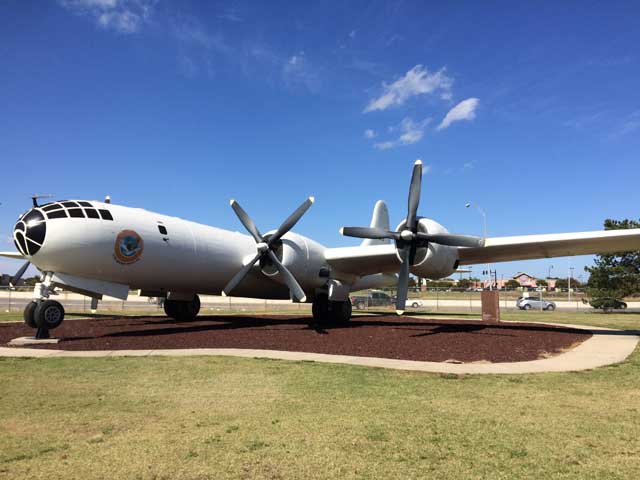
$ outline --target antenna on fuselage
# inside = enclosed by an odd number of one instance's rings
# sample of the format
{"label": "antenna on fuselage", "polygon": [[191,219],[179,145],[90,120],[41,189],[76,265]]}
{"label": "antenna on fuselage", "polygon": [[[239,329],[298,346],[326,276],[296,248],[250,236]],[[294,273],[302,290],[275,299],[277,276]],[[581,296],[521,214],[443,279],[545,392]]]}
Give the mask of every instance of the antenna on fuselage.
{"label": "antenna on fuselage", "polygon": [[111,197],[108,195],[106,195],[104,201],[104,203],[109,204],[111,203]]}
{"label": "antenna on fuselage", "polygon": [[43,198],[51,198],[54,196],[50,194],[33,194],[31,197],[33,205],[33,207],[37,207],[39,206],[37,200]]}

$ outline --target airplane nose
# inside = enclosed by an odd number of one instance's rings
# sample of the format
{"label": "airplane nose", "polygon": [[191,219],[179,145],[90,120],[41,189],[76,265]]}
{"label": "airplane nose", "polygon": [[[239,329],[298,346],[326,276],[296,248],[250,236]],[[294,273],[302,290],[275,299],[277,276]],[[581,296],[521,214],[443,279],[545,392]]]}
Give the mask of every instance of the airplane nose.
{"label": "airplane nose", "polygon": [[19,219],[14,228],[13,236],[14,242],[18,250],[25,256],[33,256],[39,251],[44,242],[46,235],[46,222],[42,212],[35,208],[30,210]]}

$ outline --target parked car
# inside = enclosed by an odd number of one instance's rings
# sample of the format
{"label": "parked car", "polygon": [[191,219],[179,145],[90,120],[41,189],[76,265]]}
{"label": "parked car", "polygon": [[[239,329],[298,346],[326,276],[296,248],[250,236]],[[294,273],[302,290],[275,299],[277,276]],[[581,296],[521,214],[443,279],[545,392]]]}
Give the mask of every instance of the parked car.
{"label": "parked car", "polygon": [[540,297],[519,297],[516,302],[517,307],[522,310],[541,309],[549,311],[554,311],[557,305],[553,302],[541,299]]}
{"label": "parked car", "polygon": [[364,295],[352,296],[351,299],[352,306],[358,309],[363,309],[374,306],[388,306],[394,303],[391,296],[390,296],[384,292],[378,291],[371,291],[368,295]]}
{"label": "parked car", "polygon": [[609,311],[615,309],[627,309],[627,304],[622,301],[612,297],[600,297],[598,298],[594,298],[589,301],[589,303],[593,308],[600,309],[604,311]]}

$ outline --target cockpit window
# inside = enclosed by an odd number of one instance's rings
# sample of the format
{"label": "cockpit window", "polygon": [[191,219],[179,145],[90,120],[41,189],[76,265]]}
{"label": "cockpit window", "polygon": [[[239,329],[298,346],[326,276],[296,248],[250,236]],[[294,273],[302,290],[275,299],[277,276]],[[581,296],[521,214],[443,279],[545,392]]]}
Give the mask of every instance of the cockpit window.
{"label": "cockpit window", "polygon": [[102,218],[103,219],[112,221],[113,219],[112,215],[111,214],[108,210],[104,209],[99,209],[100,214]]}
{"label": "cockpit window", "polygon": [[68,210],[69,216],[73,218],[84,218],[84,213],[83,215],[82,209],[78,208],[72,208]]}
{"label": "cockpit window", "polygon": [[78,207],[78,204],[74,202],[68,201],[64,201],[66,202],[62,202],[62,205],[66,207],[72,208],[73,207]]}
{"label": "cockpit window", "polygon": [[47,212],[63,208],[61,204],[57,203],[53,203],[46,206],[42,207],[43,211]]}
{"label": "cockpit window", "polygon": [[86,208],[88,209],[85,209],[85,213],[88,218],[99,219],[99,216],[97,211],[98,210]]}
{"label": "cockpit window", "polygon": [[91,208],[93,207],[89,202],[83,201],[78,201],[77,203],[82,206]]}
{"label": "cockpit window", "polygon": [[55,210],[57,211],[48,212],[47,214],[47,218],[50,219],[62,218],[66,218],[67,216],[66,212],[63,210]]}

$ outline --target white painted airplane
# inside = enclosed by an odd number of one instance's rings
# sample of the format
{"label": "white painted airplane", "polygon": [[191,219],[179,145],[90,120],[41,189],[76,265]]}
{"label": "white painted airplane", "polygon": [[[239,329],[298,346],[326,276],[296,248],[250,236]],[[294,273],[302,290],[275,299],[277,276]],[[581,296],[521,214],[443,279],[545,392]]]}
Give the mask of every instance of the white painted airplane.
{"label": "white painted airplane", "polygon": [[397,313],[403,313],[407,296],[409,273],[432,279],[447,277],[462,265],[552,257],[640,250],[640,229],[489,238],[450,234],[441,224],[417,215],[422,177],[422,161],[414,163],[406,217],[394,230],[390,230],[387,208],[383,201],[376,202],[370,227],[343,227],[342,235],[365,238],[361,245],[353,247],[328,248],[311,239],[290,231],[315,200],[311,196],[276,230],[263,234],[235,200],[231,200],[231,206],[250,236],[144,210],[95,201],[60,201],[39,205],[35,197],[31,209],[21,216],[15,226],[13,236],[18,252],[0,252],[2,256],[27,260],[12,280],[15,285],[31,262],[41,271],[41,282],[34,287],[34,299],[24,310],[25,324],[38,329],[38,336],[44,336],[64,320],[64,307],[50,297],[57,287],[91,296],[93,309],[103,295],[126,299],[130,290],[138,288],[143,296],[163,297],[166,315],[181,320],[193,319],[200,310],[199,294],[232,294],[247,297],[313,302],[313,317],[320,322],[342,322],[351,318],[351,304],[348,296],[351,291],[397,284]]}

